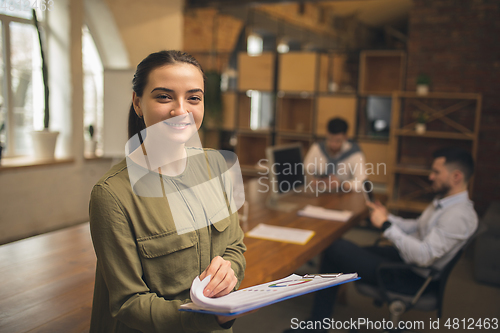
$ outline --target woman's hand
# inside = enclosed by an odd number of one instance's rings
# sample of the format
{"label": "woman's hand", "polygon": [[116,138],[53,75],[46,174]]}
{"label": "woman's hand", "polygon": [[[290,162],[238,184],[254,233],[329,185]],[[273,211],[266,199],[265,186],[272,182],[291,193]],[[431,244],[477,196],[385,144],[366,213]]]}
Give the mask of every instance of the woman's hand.
{"label": "woman's hand", "polygon": [[234,288],[237,283],[237,279],[233,270],[231,267],[231,262],[226,260],[219,256],[213,258],[209,266],[204,270],[200,276],[200,280],[203,280],[207,275],[211,275],[211,280],[205,288],[203,294],[207,297],[220,297],[229,294]]}

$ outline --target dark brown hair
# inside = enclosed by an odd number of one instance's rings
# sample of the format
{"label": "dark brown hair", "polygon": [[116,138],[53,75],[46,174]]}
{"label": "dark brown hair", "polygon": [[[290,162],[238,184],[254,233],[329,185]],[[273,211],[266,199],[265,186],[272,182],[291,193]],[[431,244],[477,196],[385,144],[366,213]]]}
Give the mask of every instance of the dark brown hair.
{"label": "dark brown hair", "polygon": [[[184,52],[173,50],[164,51],[166,50],[150,54],[138,64],[132,82],[133,86],[133,90],[137,96],[142,97],[144,89],[147,84],[149,74],[155,69],[167,65],[179,63],[185,63],[190,64],[198,68],[204,77],[202,68],[198,61],[192,56]],[[132,102],[129,110],[128,129],[128,135],[129,139],[141,131],[146,128],[144,119],[139,117],[136,113]]]}
{"label": "dark brown hair", "polygon": [[348,125],[346,121],[341,118],[334,118],[329,121],[327,128],[328,126],[328,132],[331,134],[340,134],[338,133],[346,134],[348,129]]}
{"label": "dark brown hair", "polygon": [[455,147],[445,147],[434,152],[432,156],[436,159],[436,158],[443,157],[445,158],[445,165],[452,166],[453,169],[457,169],[463,173],[465,182],[468,182],[474,172],[474,161],[470,153],[463,149]]}

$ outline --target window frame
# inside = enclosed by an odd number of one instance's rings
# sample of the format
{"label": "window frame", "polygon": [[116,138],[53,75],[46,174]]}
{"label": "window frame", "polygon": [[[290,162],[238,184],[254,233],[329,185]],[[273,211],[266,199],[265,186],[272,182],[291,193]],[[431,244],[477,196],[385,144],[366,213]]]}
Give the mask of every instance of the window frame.
{"label": "window frame", "polygon": [[[20,155],[14,153],[15,147],[14,115],[14,104],[13,102],[14,98],[12,88],[12,75],[11,52],[11,42],[10,23],[15,22],[23,24],[27,24],[33,26],[33,19],[28,19],[14,16],[10,16],[2,13],[0,13],[0,19],[2,27],[2,46],[4,62],[4,91],[2,92],[4,96],[4,103],[6,107],[6,117],[5,128],[6,146],[2,153],[2,158],[16,157]],[[39,15],[39,23],[43,29],[45,27],[45,20],[43,20],[43,15]]]}

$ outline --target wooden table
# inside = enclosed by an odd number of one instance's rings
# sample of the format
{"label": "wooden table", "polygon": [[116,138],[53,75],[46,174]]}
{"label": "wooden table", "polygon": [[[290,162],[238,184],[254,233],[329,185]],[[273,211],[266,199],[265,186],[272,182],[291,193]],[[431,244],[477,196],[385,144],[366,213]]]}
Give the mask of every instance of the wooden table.
{"label": "wooden table", "polygon": [[297,228],[315,231],[315,235],[304,245],[271,241],[267,240],[245,237],[247,266],[244,279],[240,287],[242,288],[275,280],[291,274],[297,269],[324,250],[335,240],[339,238],[348,230],[362,219],[366,218],[368,214],[364,197],[361,193],[338,194],[322,194],[318,196],[301,194],[285,197],[284,201],[298,204],[296,209],[300,209],[309,204],[334,209],[350,210],[354,214],[348,222],[339,222],[299,217],[295,211],[288,213],[268,209],[265,205],[266,196],[257,192],[265,188],[259,185],[255,180],[245,185],[246,198],[249,203],[249,218],[246,224],[242,224],[244,231],[248,231],[260,223]]}
{"label": "wooden table", "polygon": [[[88,332],[89,327],[96,260],[91,241],[88,223],[87,223],[0,246],[0,333],[45,332],[56,333]],[[298,245],[251,238],[244,238],[248,249],[245,255],[247,262],[246,276],[241,287],[263,283],[291,274],[299,267],[318,254],[367,214],[362,194],[325,194],[318,197],[295,196],[287,197],[286,201],[297,202],[299,207],[310,204],[332,208],[352,210],[355,215],[346,223],[310,219],[297,216],[295,212],[287,213],[269,210],[265,206],[265,195],[258,192],[258,182],[252,181],[246,184],[247,200],[250,204],[248,221],[242,226],[246,232],[259,223],[263,223],[314,230],[316,235],[305,245]]]}

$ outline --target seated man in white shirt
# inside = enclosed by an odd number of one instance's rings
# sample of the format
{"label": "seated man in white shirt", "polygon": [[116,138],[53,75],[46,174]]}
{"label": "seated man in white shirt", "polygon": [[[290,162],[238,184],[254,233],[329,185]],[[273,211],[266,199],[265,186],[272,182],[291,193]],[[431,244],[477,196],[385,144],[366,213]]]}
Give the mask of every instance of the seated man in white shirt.
{"label": "seated man in white shirt", "polygon": [[342,118],[335,118],[328,121],[326,140],[313,144],[306,155],[304,163],[308,182],[312,180],[321,192],[320,187],[324,187],[326,191],[342,191],[346,192],[352,190],[361,191],[363,183],[366,179],[365,157],[359,146],[354,142],[347,139],[348,124]]}
{"label": "seated man in white shirt", "polygon": [[[379,203],[367,203],[371,210],[370,217],[372,224],[383,231],[383,236],[392,242],[393,246],[380,246],[361,247],[342,239],[335,242],[326,250],[321,266],[321,272],[326,273],[341,272],[345,273],[358,272],[364,283],[377,284],[376,270],[380,264],[390,262],[414,264],[423,268],[414,271],[400,270],[387,271],[387,276],[383,276],[384,283],[389,289],[399,293],[414,294],[421,286],[430,272],[429,268],[442,269],[455,255],[477,228],[478,218],[467,190],[469,180],[474,170],[474,163],[470,154],[462,149],[454,148],[445,148],[434,153],[434,159],[429,179],[432,183],[432,189],[437,195],[435,199],[417,219],[405,219],[389,214],[386,208]],[[331,316],[338,288],[334,287],[316,293],[313,308],[312,321],[320,321]],[[319,329],[305,332],[327,332]],[[298,330],[288,330],[293,333]],[[436,287],[431,284],[428,288]]]}

